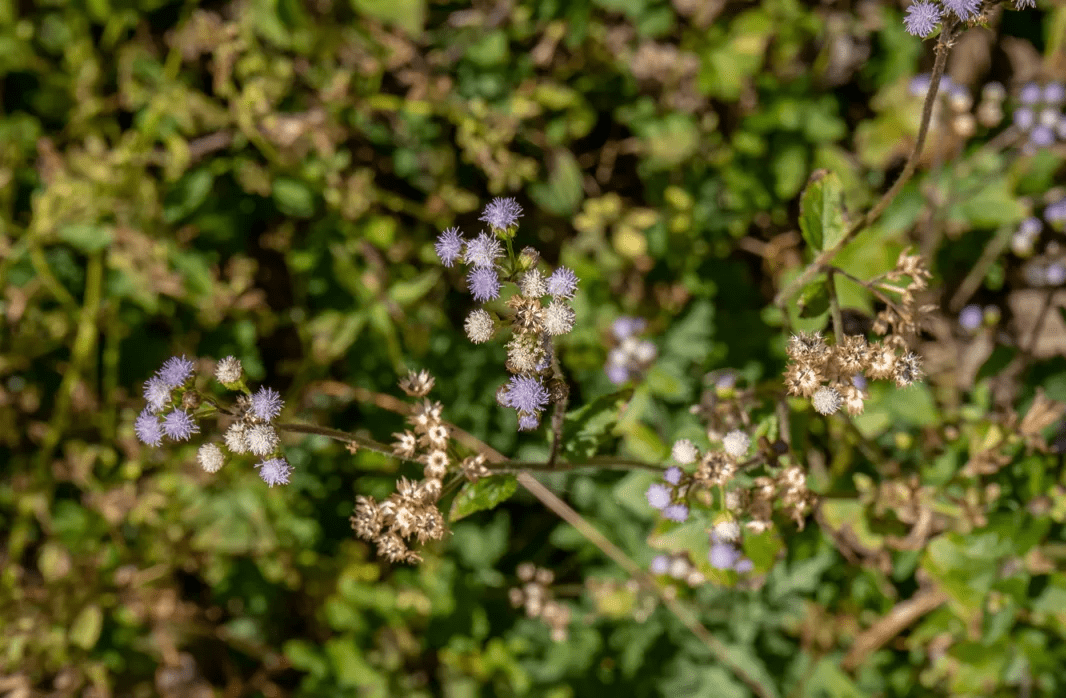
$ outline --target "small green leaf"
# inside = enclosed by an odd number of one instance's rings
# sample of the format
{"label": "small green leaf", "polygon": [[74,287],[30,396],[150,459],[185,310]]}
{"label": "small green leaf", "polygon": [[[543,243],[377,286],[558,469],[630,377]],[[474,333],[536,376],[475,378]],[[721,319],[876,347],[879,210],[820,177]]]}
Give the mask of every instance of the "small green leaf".
{"label": "small green leaf", "polygon": [[311,217],[315,211],[315,200],[314,195],[306,183],[300,180],[286,177],[277,177],[273,184],[272,194],[274,201],[278,208],[283,214],[294,217],[305,218]]}
{"label": "small green leaf", "polygon": [[91,649],[98,641],[102,628],[103,614],[99,606],[91,605],[84,608],[73,621],[69,631],[70,642],[76,646],[86,650]]}
{"label": "small green leaf", "polygon": [[59,238],[81,252],[89,254],[105,249],[110,246],[113,240],[112,230],[109,226],[87,223],[74,223],[60,227],[57,234]]}
{"label": "small green leaf", "polygon": [[567,414],[564,421],[563,436],[564,452],[567,456],[578,459],[588,458],[595,454],[598,447],[610,434],[617,421],[622,405],[629,401],[634,393],[631,387],[599,397],[587,405]]}
{"label": "small green leaf", "polygon": [[468,483],[462,488],[453,501],[449,515],[449,521],[454,522],[471,514],[480,511],[494,508],[512,496],[517,488],[517,479],[513,474],[482,479],[474,483]]}
{"label": "small green leaf", "polygon": [[798,301],[798,305],[800,309],[800,317],[805,318],[819,317],[829,309],[829,297],[826,282],[814,284],[805,288]]}
{"label": "small green leaf", "polygon": [[846,235],[846,226],[844,216],[843,185],[838,175],[827,170],[821,169],[815,171],[810,177],[801,197],[799,223],[804,239],[815,252],[833,248]]}

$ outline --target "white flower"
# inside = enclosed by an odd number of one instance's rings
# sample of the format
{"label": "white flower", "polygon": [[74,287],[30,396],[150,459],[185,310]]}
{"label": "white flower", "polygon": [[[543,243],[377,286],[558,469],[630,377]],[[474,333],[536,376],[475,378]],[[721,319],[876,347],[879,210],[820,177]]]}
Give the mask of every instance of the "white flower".
{"label": "white flower", "polygon": [[823,387],[816,392],[812,398],[812,404],[817,412],[823,415],[829,415],[835,413],[841,406],[843,401],[841,396],[836,389],[829,387]]}
{"label": "white flower", "polygon": [[721,540],[732,543],[739,539],[740,535],[740,528],[737,522],[732,520],[725,520],[714,525],[714,534]]}
{"label": "white flower", "polygon": [[197,458],[200,465],[207,473],[215,473],[221,468],[225,460],[225,456],[219,447],[212,443],[205,443],[198,449]]}
{"label": "white flower", "polygon": [[694,463],[699,457],[699,452],[693,442],[687,439],[680,439],[674,443],[671,454],[673,459],[677,462],[683,465],[688,465]]}
{"label": "white flower", "polygon": [[258,424],[248,428],[245,433],[245,440],[248,445],[248,449],[256,456],[266,456],[274,452],[278,444],[278,437],[274,428],[267,424]]}
{"label": "white flower", "polygon": [[245,437],[246,428],[244,424],[240,422],[236,422],[227,430],[224,436],[224,441],[227,448],[234,454],[244,454],[249,451],[248,444]]}
{"label": "white flower", "polygon": [[232,356],[228,356],[220,361],[216,367],[215,377],[220,383],[227,384],[231,384],[238,383],[242,377],[242,366],[240,361]]}
{"label": "white flower", "polygon": [[494,323],[489,313],[483,309],[478,308],[472,311],[468,316],[464,324],[464,328],[470,340],[476,344],[485,342],[491,339],[494,333]]}
{"label": "white flower", "polygon": [[521,277],[520,286],[521,294],[527,298],[539,298],[543,296],[547,293],[547,286],[546,281],[540,271],[536,269],[532,269]]}
{"label": "white flower", "polygon": [[722,441],[725,452],[731,456],[738,459],[744,456],[748,452],[750,445],[750,439],[746,434],[739,430],[734,430],[725,435]]}
{"label": "white flower", "polygon": [[575,319],[575,312],[565,301],[553,300],[549,305],[546,311],[544,322],[544,328],[547,333],[554,336],[566,334],[570,332],[573,328]]}

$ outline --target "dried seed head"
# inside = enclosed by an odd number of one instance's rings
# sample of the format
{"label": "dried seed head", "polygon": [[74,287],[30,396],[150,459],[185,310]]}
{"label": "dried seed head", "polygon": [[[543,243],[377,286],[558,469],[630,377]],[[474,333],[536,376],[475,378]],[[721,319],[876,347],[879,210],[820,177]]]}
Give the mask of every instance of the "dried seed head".
{"label": "dried seed head", "polygon": [[418,372],[410,371],[407,376],[401,379],[398,386],[410,397],[423,397],[429,393],[434,386],[435,380],[428,371],[424,370]]}
{"label": "dried seed head", "polygon": [[367,540],[371,540],[379,534],[383,525],[382,518],[374,498],[360,495],[356,499],[356,505],[354,513],[350,520],[353,529],[358,537]]}
{"label": "dried seed head", "polygon": [[412,458],[415,454],[417,443],[417,439],[414,434],[409,431],[401,433],[394,433],[393,436],[395,440],[392,449],[394,454],[402,458]]}
{"label": "dried seed head", "polygon": [[442,479],[446,474],[449,461],[446,451],[441,450],[433,450],[425,458],[425,467],[423,473],[425,478]]}
{"label": "dried seed head", "polygon": [[896,361],[896,355],[894,349],[885,345],[876,345],[871,352],[869,364],[866,374],[870,379],[886,379],[894,374]]}
{"label": "dried seed head", "polygon": [[897,386],[901,388],[908,386],[921,379],[922,374],[921,367],[921,358],[911,351],[897,360],[893,376]]}
{"label": "dried seed head", "polygon": [[538,298],[527,298],[520,295],[514,295],[508,301],[508,306],[514,308],[513,329],[517,332],[527,334],[538,334],[542,333],[546,312]]}

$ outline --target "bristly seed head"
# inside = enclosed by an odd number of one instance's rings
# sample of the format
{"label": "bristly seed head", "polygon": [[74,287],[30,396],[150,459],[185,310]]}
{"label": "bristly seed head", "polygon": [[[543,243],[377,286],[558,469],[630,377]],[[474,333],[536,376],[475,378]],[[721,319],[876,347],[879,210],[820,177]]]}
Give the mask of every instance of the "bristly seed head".
{"label": "bristly seed head", "polygon": [[841,406],[843,401],[841,395],[835,388],[829,387],[823,387],[816,392],[812,398],[812,404],[817,412],[823,415],[830,415],[838,411]]}
{"label": "bristly seed head", "polygon": [[409,371],[408,375],[400,380],[399,386],[404,393],[411,397],[423,397],[431,391],[435,383],[434,377],[427,370],[423,370],[418,372],[413,371]]}

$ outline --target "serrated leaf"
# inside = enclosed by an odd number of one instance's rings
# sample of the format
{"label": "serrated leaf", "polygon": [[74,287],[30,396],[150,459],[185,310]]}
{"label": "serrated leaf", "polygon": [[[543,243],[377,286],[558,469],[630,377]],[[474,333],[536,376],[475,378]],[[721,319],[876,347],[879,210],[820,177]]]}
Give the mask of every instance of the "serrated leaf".
{"label": "serrated leaf", "polygon": [[599,397],[588,404],[567,414],[564,421],[563,434],[564,453],[569,457],[577,459],[586,459],[594,455],[599,445],[608,437],[617,421],[621,408],[633,395],[633,388],[625,389]]}
{"label": "serrated leaf", "polygon": [[476,512],[494,508],[512,496],[517,488],[517,479],[513,474],[482,479],[465,485],[453,500],[449,515],[449,521],[454,522]]}
{"label": "serrated leaf", "polygon": [[846,235],[846,225],[844,217],[843,185],[838,175],[827,170],[821,169],[815,171],[810,177],[801,197],[799,223],[803,237],[809,246],[816,252],[834,247]]}
{"label": "serrated leaf", "polygon": [[798,304],[800,311],[800,317],[805,318],[819,317],[829,309],[829,297],[826,282],[814,284],[805,288],[799,299]]}

